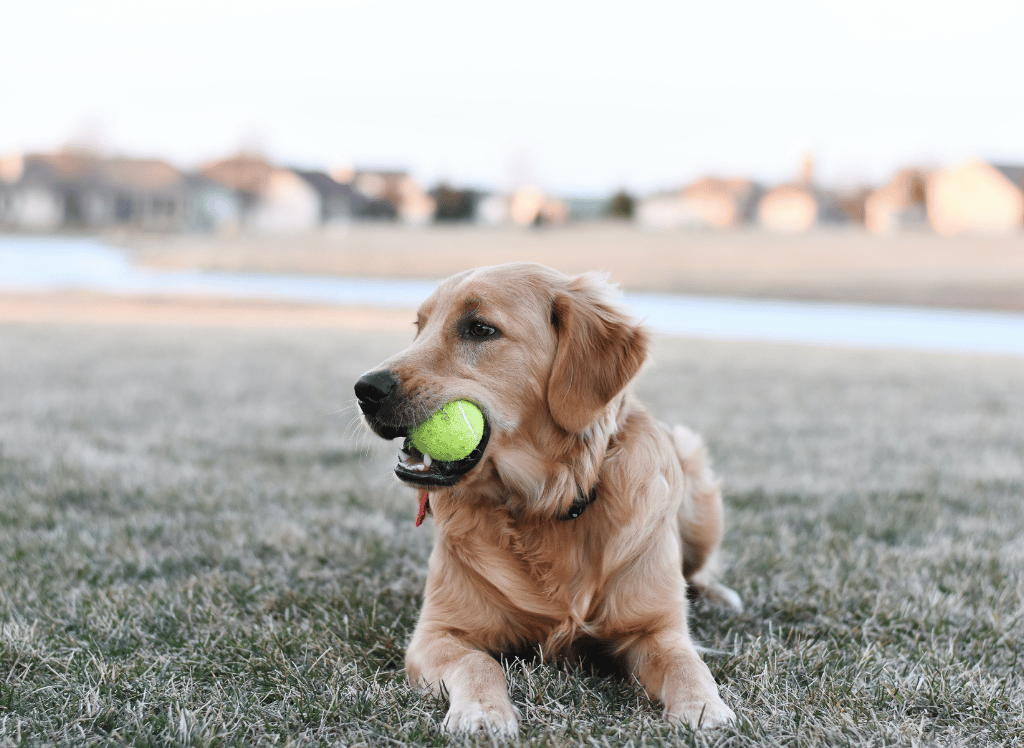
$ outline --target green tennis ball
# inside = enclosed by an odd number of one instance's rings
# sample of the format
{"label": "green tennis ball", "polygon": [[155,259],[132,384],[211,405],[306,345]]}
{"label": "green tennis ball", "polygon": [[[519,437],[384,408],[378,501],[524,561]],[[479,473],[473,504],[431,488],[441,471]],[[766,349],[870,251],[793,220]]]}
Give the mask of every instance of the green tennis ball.
{"label": "green tennis ball", "polygon": [[410,434],[411,442],[417,449],[435,459],[447,462],[462,459],[469,455],[483,438],[484,418],[478,407],[472,402],[465,400],[457,400],[449,403],[437,411],[426,421],[415,427]]}

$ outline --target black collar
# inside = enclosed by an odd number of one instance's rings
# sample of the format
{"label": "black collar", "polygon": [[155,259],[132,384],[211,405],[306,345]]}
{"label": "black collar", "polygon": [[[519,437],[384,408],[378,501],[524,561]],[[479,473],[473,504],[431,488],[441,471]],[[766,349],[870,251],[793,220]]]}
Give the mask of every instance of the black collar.
{"label": "black collar", "polygon": [[578,486],[578,495],[576,499],[567,511],[556,518],[562,521],[569,521],[577,518],[597,499],[597,487],[595,483],[588,495],[584,494],[582,488]]}

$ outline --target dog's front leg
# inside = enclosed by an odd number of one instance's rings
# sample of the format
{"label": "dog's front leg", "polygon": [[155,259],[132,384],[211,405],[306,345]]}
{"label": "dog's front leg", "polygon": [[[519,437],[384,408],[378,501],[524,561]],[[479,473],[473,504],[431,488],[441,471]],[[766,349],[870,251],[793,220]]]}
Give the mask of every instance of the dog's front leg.
{"label": "dog's front leg", "polygon": [[666,715],[670,720],[682,722],[694,729],[718,726],[735,722],[735,714],[720,698],[717,685],[710,671],[694,648],[686,631],[676,632],[668,631],[641,637],[626,650],[626,660],[628,667],[648,693],[664,703]]}
{"label": "dog's front leg", "polygon": [[518,713],[508,695],[503,671],[499,663],[489,654],[467,646],[450,633],[441,631],[427,632],[417,629],[406,655],[406,669],[411,681],[418,685],[426,685],[438,696],[443,688],[449,695],[450,707],[444,722],[445,729],[450,733],[475,732],[512,736],[518,732]]}

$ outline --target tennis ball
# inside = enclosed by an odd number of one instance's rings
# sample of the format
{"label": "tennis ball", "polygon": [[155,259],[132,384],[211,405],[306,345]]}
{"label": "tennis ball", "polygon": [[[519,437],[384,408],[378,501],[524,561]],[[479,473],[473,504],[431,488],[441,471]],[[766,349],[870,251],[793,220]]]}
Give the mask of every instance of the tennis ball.
{"label": "tennis ball", "polygon": [[456,400],[447,404],[433,414],[429,419],[415,427],[410,434],[410,440],[417,449],[435,459],[447,462],[462,459],[469,455],[481,440],[483,435],[484,421],[482,413],[474,403],[466,400]]}

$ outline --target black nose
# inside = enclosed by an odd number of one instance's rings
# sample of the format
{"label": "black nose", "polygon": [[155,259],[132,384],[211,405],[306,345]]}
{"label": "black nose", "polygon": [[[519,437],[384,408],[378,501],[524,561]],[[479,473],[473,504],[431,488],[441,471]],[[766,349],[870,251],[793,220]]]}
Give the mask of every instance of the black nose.
{"label": "black nose", "polygon": [[378,405],[388,398],[398,387],[399,383],[396,377],[388,371],[384,370],[369,373],[362,376],[355,385],[355,393],[361,404]]}

